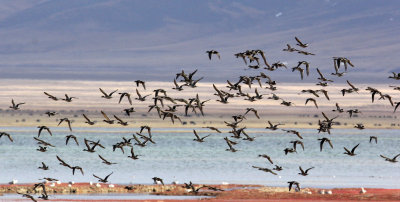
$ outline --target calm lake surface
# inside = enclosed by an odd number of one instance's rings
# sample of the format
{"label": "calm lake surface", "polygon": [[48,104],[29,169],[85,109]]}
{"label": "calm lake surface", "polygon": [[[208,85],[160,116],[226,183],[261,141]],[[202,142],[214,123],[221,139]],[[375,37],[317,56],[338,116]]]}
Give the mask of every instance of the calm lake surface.
{"label": "calm lake surface", "polygon": [[[0,183],[7,183],[16,178],[20,183],[27,182],[38,182],[40,178],[47,177],[55,178],[65,182],[71,181],[80,182],[98,182],[92,174],[103,177],[114,171],[109,178],[110,183],[134,184],[149,184],[153,182],[151,178],[156,176],[164,179],[165,184],[173,181],[215,184],[224,182],[240,184],[259,184],[273,186],[286,186],[288,181],[295,180],[301,183],[302,187],[319,187],[323,188],[346,187],[367,187],[400,188],[400,163],[389,163],[378,155],[382,154],[391,158],[400,153],[400,130],[379,130],[333,129],[331,135],[325,134],[318,134],[316,129],[296,129],[304,136],[305,151],[298,145],[297,153],[285,155],[283,150],[287,147],[292,147],[291,141],[298,139],[295,135],[279,130],[273,131],[262,129],[246,129],[247,133],[256,139],[252,142],[239,139],[229,138],[239,143],[233,146],[239,150],[234,153],[225,151],[228,147],[223,138],[232,135],[225,129],[222,134],[212,133],[208,129],[196,128],[200,136],[213,134],[202,143],[194,142],[192,129],[180,128],[152,128],[152,134],[156,144],[149,144],[145,147],[134,146],[135,153],[141,155],[138,160],[133,160],[127,157],[130,153],[129,148],[125,146],[125,155],[120,150],[112,151],[112,144],[122,141],[122,137],[131,138],[133,133],[138,132],[138,128],[74,128],[73,133],[78,139],[81,146],[77,146],[72,140],[66,147],[65,142],[65,136],[71,134],[67,128],[51,128],[53,136],[49,135],[46,131],[42,132],[40,138],[56,146],[43,153],[35,150],[39,147],[33,137],[37,137],[37,128],[31,127],[2,127],[0,131],[8,132],[14,137],[14,144],[5,137],[0,138]],[[260,154],[268,154],[277,165],[283,166],[283,170],[278,172],[277,176],[252,168],[251,166],[267,167],[271,169],[275,166],[257,156]],[[84,152],[84,138],[95,141],[100,140],[106,149],[97,148],[95,153]],[[78,172],[73,175],[71,169],[59,165],[56,154],[72,166],[81,166],[84,170],[85,176]],[[318,138],[327,137],[331,139],[334,147],[332,150],[327,143],[321,153]],[[360,143],[356,151],[357,156],[345,156],[343,147],[351,148]],[[307,176],[298,175],[300,165],[303,169],[314,167]],[[97,154],[101,155],[116,165],[103,165]],[[37,169],[43,160],[50,168],[46,171]],[[378,136],[378,144],[368,142],[371,135]]]}

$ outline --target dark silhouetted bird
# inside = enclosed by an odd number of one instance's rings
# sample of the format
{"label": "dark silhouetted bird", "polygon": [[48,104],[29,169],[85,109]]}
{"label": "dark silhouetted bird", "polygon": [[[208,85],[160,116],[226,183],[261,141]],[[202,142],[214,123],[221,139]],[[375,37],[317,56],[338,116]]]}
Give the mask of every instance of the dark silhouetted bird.
{"label": "dark silhouetted bird", "polygon": [[50,135],[52,136],[52,132],[50,130],[47,126],[40,126],[36,127],[39,128],[38,135],[38,137],[40,137],[42,130],[47,130]]}
{"label": "dark silhouetted bird", "polygon": [[47,170],[50,168],[43,162],[41,162],[42,164],[42,166],[38,167],[38,169]]}
{"label": "dark silhouetted bird", "polygon": [[66,138],[66,145],[68,145],[69,140],[72,138],[79,147],[79,144],[77,139],[76,136],[75,136],[71,134],[72,135],[67,135]]}
{"label": "dark silhouetted bird", "polygon": [[299,191],[300,191],[301,187],[300,189],[300,183],[296,181],[290,181],[288,182],[289,184],[289,191],[291,191],[291,187],[292,189],[293,185],[296,185],[296,190]]}
{"label": "dark silhouetted bird", "polygon": [[344,148],[346,152],[343,154],[346,154],[350,156],[354,156],[357,154],[354,153],[356,148],[360,145],[358,144],[354,147],[353,148],[350,152],[345,146]]}
{"label": "dark silhouetted bird", "polygon": [[58,124],[58,126],[63,122],[65,121],[68,125],[70,131],[72,131],[71,122],[68,118],[64,118],[60,119],[60,122]]}
{"label": "dark silhouetted bird", "polygon": [[79,99],[76,97],[71,97],[66,94],[65,95],[65,99],[61,99],[67,102],[72,102],[72,99]]}
{"label": "dark silhouetted bird", "polygon": [[300,165],[299,167],[300,173],[298,173],[299,175],[306,176],[308,175],[308,171],[314,168],[314,167],[309,168],[304,171]]}
{"label": "dark silhouetted bird", "polygon": [[316,100],[313,98],[308,98],[305,103],[306,106],[308,102],[311,101],[313,102],[317,109],[318,109],[318,106]]}
{"label": "dark silhouetted bird", "polygon": [[45,92],[43,93],[49,97],[47,98],[49,98],[55,101],[59,100],[60,99],[54,96],[49,94],[50,93]]}
{"label": "dark silhouetted bird", "polygon": [[90,120],[85,114],[82,114],[83,116],[86,120],[86,122],[84,122],[90,125],[94,125],[95,123],[95,122]]}
{"label": "dark silhouetted bird", "polygon": [[322,151],[324,142],[328,142],[332,149],[333,149],[333,146],[330,139],[326,138],[322,138],[317,140],[320,140],[320,151]]}
{"label": "dark silhouetted bird", "polygon": [[193,129],[193,132],[196,138],[192,140],[194,141],[201,142],[199,143],[204,142],[204,139],[209,136],[211,135],[208,135],[200,138],[197,133],[196,130]]}
{"label": "dark silhouetted bird", "polygon": [[131,113],[135,112],[134,108],[132,106],[131,108],[127,108],[122,111],[125,112],[127,116],[130,116]]}
{"label": "dark silhouetted bird", "polygon": [[269,120],[268,123],[270,126],[268,127],[266,127],[266,129],[275,130],[277,130],[279,125],[283,125],[285,124],[280,124],[280,123],[273,125]]}
{"label": "dark silhouetted bird", "polygon": [[384,161],[388,161],[394,163],[399,162],[395,159],[400,156],[400,154],[398,154],[392,158],[389,158],[385,156],[381,155],[380,156],[386,160]]}
{"label": "dark silhouetted bird", "polygon": [[19,110],[20,109],[19,106],[24,104],[26,103],[21,103],[15,104],[14,100],[12,98],[12,106],[8,107],[15,110]]}
{"label": "dark silhouetted bird", "polygon": [[211,51],[206,51],[206,53],[207,53],[210,60],[211,60],[213,54],[218,56],[219,60],[220,59],[220,55],[218,51],[214,50],[209,50]]}
{"label": "dark silhouetted bird", "polygon": [[110,176],[111,175],[114,173],[112,172],[104,178],[99,177],[94,174],[93,175],[94,177],[98,179],[99,182],[106,183],[108,182],[108,179]]}
{"label": "dark silhouetted bird", "polygon": [[274,175],[276,175],[278,174],[273,171],[273,170],[266,168],[259,167],[255,166],[252,166],[252,167],[265,172],[268,172]]}
{"label": "dark silhouetted bird", "polygon": [[99,89],[103,95],[100,97],[107,99],[111,99],[113,94],[118,91],[118,89],[114,91],[113,91],[110,93],[109,94],[105,93],[105,91],[103,89],[99,88]]}
{"label": "dark silhouetted bird", "polygon": [[159,184],[160,182],[163,186],[164,184],[163,179],[162,179],[158,177],[154,177],[152,178],[154,182],[154,184]]}
{"label": "dark silhouetted bird", "polygon": [[102,111],[101,112],[102,114],[105,119],[103,121],[109,124],[114,124],[114,122],[115,120],[108,119],[110,118]]}
{"label": "dark silhouetted bird", "polygon": [[54,116],[59,113],[52,111],[48,111],[44,114],[48,115],[48,117]]}
{"label": "dark silhouetted bird", "polygon": [[131,94],[124,92],[123,93],[119,93],[120,95],[119,104],[125,96],[126,97],[127,97],[128,100],[130,105],[132,105]]}
{"label": "dark silhouetted bird", "polygon": [[308,47],[308,43],[305,43],[301,42],[299,38],[297,37],[295,37],[295,39],[297,42],[296,46],[297,45],[303,48],[304,48]]}
{"label": "dark silhouetted bird", "polygon": [[139,85],[142,85],[143,89],[146,90],[145,82],[141,80],[136,80],[135,82],[137,87],[139,87]]}

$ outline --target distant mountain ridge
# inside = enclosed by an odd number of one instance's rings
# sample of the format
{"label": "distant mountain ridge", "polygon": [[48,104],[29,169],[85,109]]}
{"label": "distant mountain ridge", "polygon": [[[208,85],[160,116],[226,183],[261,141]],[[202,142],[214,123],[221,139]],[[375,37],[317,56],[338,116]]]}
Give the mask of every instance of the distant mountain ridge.
{"label": "distant mountain ridge", "polygon": [[[128,80],[132,74],[145,79],[170,81],[170,77],[165,76],[167,72],[199,68],[205,73],[205,80],[214,81],[223,75],[227,78],[237,77],[246,66],[234,57],[234,53],[250,49],[264,49],[270,62],[285,61],[291,65],[296,65],[297,61],[306,59],[324,72],[332,71],[331,56],[344,56],[352,58],[357,68],[351,70],[371,76],[381,77],[386,73],[399,68],[395,54],[400,49],[398,13],[399,1],[376,1],[370,0],[358,2],[341,0],[309,1],[210,1],[185,1],[181,0],[165,1],[155,1],[71,0],[67,1],[55,0],[54,1],[4,1],[0,6],[0,50],[0,78],[77,79],[93,79]],[[294,36],[298,36],[310,44],[309,50],[318,54],[314,57],[307,57],[281,52],[288,42],[295,46]],[[211,49],[219,49],[223,57],[219,61],[208,61],[205,51]],[[275,72],[276,78],[292,81],[298,75]],[[375,68],[380,65],[380,60],[385,61],[385,67]]]}

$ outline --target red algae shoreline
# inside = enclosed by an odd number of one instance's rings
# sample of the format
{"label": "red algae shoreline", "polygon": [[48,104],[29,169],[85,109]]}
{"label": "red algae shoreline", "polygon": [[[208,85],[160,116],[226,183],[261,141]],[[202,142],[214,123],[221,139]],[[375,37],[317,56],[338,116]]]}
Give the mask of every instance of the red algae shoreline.
{"label": "red algae shoreline", "polygon": [[[225,191],[217,191],[205,188],[202,188],[198,193],[194,193],[185,188],[182,184],[154,185],[143,185],[139,184],[129,185],[107,184],[99,183],[101,184],[77,183],[72,184],[64,183],[59,184],[53,183],[46,183],[46,190],[49,195],[72,194],[70,195],[91,194],[138,194],[168,196],[206,196],[210,198],[188,199],[184,200],[197,201],[241,201],[245,202],[250,201],[298,201],[358,201],[362,200],[369,201],[400,201],[400,189],[365,188],[366,193],[361,193],[361,188],[338,188],[330,189],[304,188],[297,193],[293,190],[289,191],[287,187],[270,187],[259,185],[243,185],[239,184],[219,185],[208,185]],[[34,184],[17,184],[13,185],[5,184],[0,184],[0,197],[0,201],[30,201],[24,198],[18,199],[2,199],[1,194],[8,194],[27,193],[34,195],[43,193],[41,187],[36,192],[32,189]],[[87,199],[83,200],[79,199],[51,199],[51,201],[116,201],[120,202],[125,201],[166,201],[170,202],[181,201],[185,201],[180,199],[145,199],[141,200],[133,199],[114,199],[110,198],[106,199]],[[203,184],[197,184],[193,187],[198,188],[204,186]]]}

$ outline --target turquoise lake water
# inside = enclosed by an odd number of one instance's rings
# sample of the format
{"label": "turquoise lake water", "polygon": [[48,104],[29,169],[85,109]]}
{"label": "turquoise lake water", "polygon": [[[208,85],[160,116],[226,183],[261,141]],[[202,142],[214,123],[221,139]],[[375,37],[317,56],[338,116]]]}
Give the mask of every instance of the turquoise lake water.
{"label": "turquoise lake water", "polygon": [[[231,138],[239,143],[233,147],[239,150],[234,153],[225,151],[228,147],[223,138],[232,135],[225,130],[221,134],[211,133],[205,129],[197,128],[200,136],[213,134],[202,143],[194,142],[192,129],[175,128],[153,128],[153,138],[157,144],[149,144],[144,148],[134,145],[135,153],[141,155],[137,161],[126,157],[131,154],[126,146],[124,155],[120,150],[112,151],[112,145],[122,140],[122,137],[131,138],[134,132],[138,132],[138,128],[74,128],[73,134],[79,139],[80,147],[71,142],[65,146],[65,136],[71,134],[67,128],[52,128],[53,136],[43,132],[40,138],[51,143],[56,146],[43,153],[36,151],[38,147],[33,137],[37,137],[37,128],[31,127],[2,127],[0,130],[10,133],[14,139],[14,143],[9,142],[8,138],[0,138],[0,183],[7,183],[16,178],[20,183],[27,182],[38,182],[40,178],[47,177],[55,178],[65,182],[71,181],[80,182],[98,182],[91,174],[103,177],[114,171],[109,178],[110,183],[135,184],[151,184],[155,176],[163,178],[165,183],[171,183],[171,181],[216,184],[224,182],[235,184],[257,184],[275,186],[286,186],[288,181],[296,180],[301,183],[302,187],[319,187],[323,188],[346,187],[367,187],[400,188],[400,163],[390,163],[381,158],[380,153],[391,158],[400,152],[400,130],[375,130],[333,129],[331,135],[319,133],[314,129],[297,129],[304,138],[305,150],[297,148],[297,153],[285,155],[283,150],[287,147],[292,147],[291,141],[298,139],[295,135],[278,130],[274,131],[263,129],[246,129],[248,135],[256,137],[253,142]],[[270,155],[275,164],[283,166],[283,170],[278,172],[277,176],[252,168],[254,166],[271,168],[275,167],[257,155],[264,153]],[[84,152],[84,138],[96,141],[100,139],[105,149],[97,148],[95,153]],[[59,165],[56,154],[73,166],[81,166],[84,170],[85,176],[79,172],[72,175],[71,169]],[[325,145],[324,150],[320,153],[318,138],[327,137],[332,140],[334,148]],[[360,142],[360,146],[356,150],[357,155],[352,157],[345,155],[343,147],[351,148]],[[300,176],[298,166],[303,168],[316,167],[310,171],[308,176]],[[98,154],[117,164],[113,165],[102,164]],[[46,171],[37,169],[43,160],[51,169]],[[368,142],[370,134],[378,137],[378,144]],[[172,130],[179,131],[171,134]]]}

